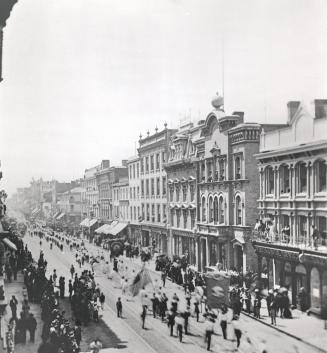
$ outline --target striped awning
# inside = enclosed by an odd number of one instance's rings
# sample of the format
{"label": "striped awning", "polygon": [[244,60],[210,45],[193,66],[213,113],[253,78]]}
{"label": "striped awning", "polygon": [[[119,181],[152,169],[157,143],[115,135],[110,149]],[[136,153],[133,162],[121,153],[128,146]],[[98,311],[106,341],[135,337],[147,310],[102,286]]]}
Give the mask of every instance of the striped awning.
{"label": "striped awning", "polygon": [[13,250],[17,251],[17,249],[16,245],[7,238],[5,238],[1,240],[7,245],[7,246]]}

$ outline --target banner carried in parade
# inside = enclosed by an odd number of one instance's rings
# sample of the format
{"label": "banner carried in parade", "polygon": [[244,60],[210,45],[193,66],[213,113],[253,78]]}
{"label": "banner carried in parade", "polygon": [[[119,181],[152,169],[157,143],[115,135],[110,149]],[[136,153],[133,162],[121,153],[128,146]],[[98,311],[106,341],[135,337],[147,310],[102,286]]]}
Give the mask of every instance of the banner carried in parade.
{"label": "banner carried in parade", "polygon": [[219,308],[223,304],[229,305],[229,295],[230,277],[226,272],[222,271],[216,271],[218,272],[213,272],[205,274],[206,290],[206,294],[209,308]]}
{"label": "banner carried in parade", "polygon": [[131,294],[134,296],[138,295],[138,294],[142,288],[146,286],[147,284],[152,283],[152,281],[149,270],[147,268],[143,267],[138,274],[137,274],[129,288]]}

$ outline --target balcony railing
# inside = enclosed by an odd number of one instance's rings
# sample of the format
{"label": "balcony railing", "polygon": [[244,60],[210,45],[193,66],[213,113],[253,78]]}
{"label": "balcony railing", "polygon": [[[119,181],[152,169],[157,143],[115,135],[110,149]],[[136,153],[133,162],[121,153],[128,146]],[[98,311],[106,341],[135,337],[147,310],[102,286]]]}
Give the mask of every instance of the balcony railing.
{"label": "balcony railing", "polygon": [[319,238],[315,240],[311,237],[299,236],[295,237],[288,235],[284,233],[280,234],[276,233],[277,234],[272,235],[268,233],[254,230],[252,233],[252,240],[259,242],[276,245],[280,245],[284,247],[292,247],[298,248],[302,250],[310,250],[322,252],[327,252],[327,242],[325,238]]}

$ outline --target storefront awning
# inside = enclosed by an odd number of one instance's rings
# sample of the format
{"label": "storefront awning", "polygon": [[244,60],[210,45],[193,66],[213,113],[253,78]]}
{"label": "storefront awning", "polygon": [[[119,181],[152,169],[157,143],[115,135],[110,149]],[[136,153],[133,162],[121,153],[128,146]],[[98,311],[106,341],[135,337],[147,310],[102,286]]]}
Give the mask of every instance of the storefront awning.
{"label": "storefront awning", "polygon": [[17,249],[16,245],[7,238],[3,238],[5,239],[2,239],[5,244],[13,250],[17,251]]}
{"label": "storefront awning", "polygon": [[88,226],[86,225],[89,221],[89,218],[85,218],[80,224],[80,226]]}
{"label": "storefront awning", "polygon": [[65,213],[63,212],[61,213],[60,214],[56,219],[58,220],[62,219],[65,215]]}
{"label": "storefront awning", "polygon": [[53,217],[53,219],[57,219],[55,218],[59,216],[61,212],[59,211],[55,213]]}
{"label": "storefront awning", "polygon": [[104,233],[104,235],[107,228],[108,230],[108,227],[111,227],[107,224],[105,224],[101,226],[95,230],[95,233],[99,234]]}
{"label": "storefront awning", "polygon": [[119,223],[114,226],[114,227],[110,229],[110,233],[109,234],[116,236],[118,234],[126,228],[128,224],[126,223]]}
{"label": "storefront awning", "polygon": [[97,219],[91,219],[87,218],[83,220],[80,224],[80,226],[87,227],[91,227],[97,223]]}
{"label": "storefront awning", "polygon": [[36,208],[34,209],[33,209],[31,213],[32,215],[36,214],[39,210],[40,209]]}

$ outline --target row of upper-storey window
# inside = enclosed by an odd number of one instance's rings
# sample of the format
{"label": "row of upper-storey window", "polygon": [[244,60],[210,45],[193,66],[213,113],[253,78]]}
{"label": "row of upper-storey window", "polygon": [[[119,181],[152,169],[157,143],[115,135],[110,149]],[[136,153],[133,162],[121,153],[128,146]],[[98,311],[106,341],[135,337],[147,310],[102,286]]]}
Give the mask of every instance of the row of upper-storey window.
{"label": "row of upper-storey window", "polygon": [[178,184],[173,184],[169,185],[169,201],[172,202],[178,202],[182,201],[183,202],[187,202],[187,201],[191,202],[195,201],[195,193],[196,189],[195,187],[195,183],[191,183],[185,182],[186,183]]}
{"label": "row of upper-storey window", "polygon": [[128,198],[128,187],[125,187],[121,188],[115,189],[113,190],[114,194],[114,200],[127,200]]}
{"label": "row of upper-storey window", "polygon": [[167,191],[166,178],[165,176],[161,178],[160,177],[143,180],[141,180],[141,197],[160,196],[165,196]]}
{"label": "row of upper-storey window", "polygon": [[[227,179],[226,170],[226,164],[227,162],[226,157],[217,156],[219,157],[214,157],[206,160],[200,163],[200,182],[206,182],[223,181]],[[244,173],[244,161],[242,152],[237,154],[233,155],[233,179],[240,179],[245,178]]]}
{"label": "row of upper-storey window", "polygon": [[135,187],[130,187],[129,190],[129,199],[131,200],[135,200],[139,199],[140,195],[140,187],[138,186],[133,186]]}
{"label": "row of upper-storey window", "polygon": [[[306,162],[300,162],[296,164],[293,170],[286,164],[280,165],[278,169],[268,166],[264,169],[262,184],[266,195],[272,195],[278,190],[276,186],[279,186],[279,194],[289,194],[293,190],[296,194],[301,193],[308,193],[308,186],[311,185],[311,189],[313,193],[326,192],[327,188],[326,161],[322,160],[316,160],[311,167]],[[313,172],[309,173],[309,168],[311,168]],[[294,176],[294,179],[291,177]]]}
{"label": "row of upper-storey window", "polygon": [[170,212],[170,219],[171,225],[172,227],[188,229],[187,228],[193,229],[195,227],[196,217],[196,213],[195,209],[172,209]]}
{"label": "row of upper-storey window", "polygon": [[130,179],[135,179],[139,178],[140,168],[139,162],[135,162],[137,163],[130,164],[129,167],[129,179],[132,180]]}
{"label": "row of upper-storey window", "polygon": [[141,205],[142,215],[142,219],[149,222],[166,222],[167,213],[166,212],[166,205],[164,204],[143,204]]}
{"label": "row of upper-storey window", "polygon": [[[219,224],[224,225],[228,223],[225,216],[227,204],[226,203],[223,196],[217,196],[213,197],[209,197],[208,199],[204,197],[201,198],[201,223],[208,223]],[[233,211],[233,225],[244,225],[244,203],[240,195],[236,195],[234,199],[233,206],[234,206]]]}
{"label": "row of upper-storey window", "polygon": [[143,157],[140,160],[140,170],[141,174],[145,173],[145,174],[163,169],[163,164],[166,163],[166,153],[167,152],[163,151]]}

